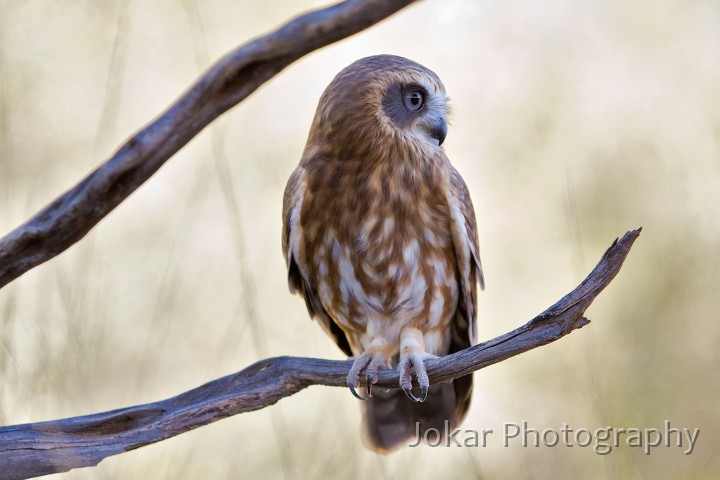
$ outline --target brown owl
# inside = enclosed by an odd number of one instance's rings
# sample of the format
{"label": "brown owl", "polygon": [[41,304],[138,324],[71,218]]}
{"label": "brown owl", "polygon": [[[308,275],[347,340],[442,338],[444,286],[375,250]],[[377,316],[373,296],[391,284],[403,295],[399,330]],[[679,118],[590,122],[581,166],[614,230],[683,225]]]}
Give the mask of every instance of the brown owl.
{"label": "brown owl", "polygon": [[[309,312],[345,354],[354,358],[347,382],[353,394],[363,400],[364,441],[377,451],[390,451],[416,434],[459,424],[469,408],[473,377],[469,375],[446,384],[430,385],[423,358],[445,355],[471,346],[475,340],[477,285],[483,286],[474,210],[466,184],[448,159],[442,147],[447,131],[448,103],[443,84],[434,72],[410,60],[398,56],[382,55],[360,59],[340,72],[321,96],[302,158],[286,185],[283,209],[283,252],[287,261],[290,290],[304,297]],[[379,368],[398,368],[401,390],[372,389]],[[358,394],[360,375],[366,376],[366,397]]]}

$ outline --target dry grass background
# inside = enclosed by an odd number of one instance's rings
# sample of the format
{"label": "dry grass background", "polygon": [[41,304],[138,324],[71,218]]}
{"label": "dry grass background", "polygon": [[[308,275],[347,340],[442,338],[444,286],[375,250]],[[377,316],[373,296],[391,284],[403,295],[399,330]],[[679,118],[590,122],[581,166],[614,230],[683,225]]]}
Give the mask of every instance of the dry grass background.
{"label": "dry grass background", "polygon": [[[496,437],[484,449],[416,448],[382,458],[364,450],[359,439],[357,403],[346,390],[314,387],[265,410],[238,416],[164,442],[103,461],[99,467],[56,476],[71,479],[152,478],[487,478],[715,478],[720,468],[719,286],[720,256],[720,4],[712,1],[433,0],[418,3],[374,28],[302,59],[206,130],[69,252],[23,276],[0,292],[0,424],[11,424],[85,414],[164,398],[239,369],[261,358],[280,354],[340,358],[340,353],[308,318],[301,300],[288,294],[279,243],[281,198],[286,179],[297,163],[319,95],[335,73],[355,59],[375,53],[403,54],[439,73],[454,103],[454,116],[445,149],[468,182],[477,210],[488,289],[480,297],[479,338],[490,338],[525,322],[580,282],[615,236],[642,225],[645,229],[619,276],[588,312],[593,324],[561,341],[477,373],[474,403],[465,428],[502,430],[502,423],[527,421],[534,428],[660,427],[666,418],[675,426],[702,429],[693,455],[685,456],[679,448],[656,448],[650,456],[624,446],[602,457],[588,448],[504,448]],[[166,107],[209,63],[237,44],[269,30],[307,8],[323,6],[324,1],[130,0],[0,0],[0,230],[6,233],[106,158],[126,137]]]}

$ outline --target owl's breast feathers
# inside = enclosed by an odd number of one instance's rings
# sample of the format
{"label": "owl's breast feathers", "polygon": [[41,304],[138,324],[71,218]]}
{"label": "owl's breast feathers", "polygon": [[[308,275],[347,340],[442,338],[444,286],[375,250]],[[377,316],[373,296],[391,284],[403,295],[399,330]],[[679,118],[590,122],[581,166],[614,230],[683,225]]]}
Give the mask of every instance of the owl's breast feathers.
{"label": "owl's breast feathers", "polygon": [[458,298],[457,263],[451,237],[451,214],[447,194],[450,184],[450,164],[443,154],[421,161],[388,158],[386,162],[339,161],[327,162],[317,157],[304,162],[307,182],[299,221],[303,229],[307,276],[318,292],[319,299],[326,312],[345,333],[354,353],[363,351],[374,336],[381,335],[393,344],[403,326],[412,326],[424,332],[429,353],[446,354],[450,340],[448,325],[454,316]]}

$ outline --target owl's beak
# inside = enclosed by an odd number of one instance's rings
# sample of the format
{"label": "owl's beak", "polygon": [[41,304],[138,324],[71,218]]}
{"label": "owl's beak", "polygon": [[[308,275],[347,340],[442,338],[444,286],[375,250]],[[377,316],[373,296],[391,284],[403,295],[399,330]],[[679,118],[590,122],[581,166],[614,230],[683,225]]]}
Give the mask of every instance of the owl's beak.
{"label": "owl's beak", "polygon": [[443,116],[439,118],[429,125],[429,130],[430,136],[438,141],[438,145],[442,145],[447,135],[447,124]]}

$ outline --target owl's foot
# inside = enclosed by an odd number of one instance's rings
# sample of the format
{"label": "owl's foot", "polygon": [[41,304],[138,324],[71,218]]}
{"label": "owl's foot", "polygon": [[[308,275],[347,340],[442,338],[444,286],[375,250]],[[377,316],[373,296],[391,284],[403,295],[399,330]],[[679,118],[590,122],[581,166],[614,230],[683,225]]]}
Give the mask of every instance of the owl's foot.
{"label": "owl's foot", "polygon": [[[424,357],[431,356],[425,353],[424,339],[421,332],[414,328],[405,328],[401,334],[401,344],[400,359],[398,367],[398,371],[400,376],[400,386],[411,401],[422,402],[426,400],[430,383],[428,375],[423,360]],[[412,376],[414,370],[420,390],[420,397],[417,397],[412,391]]]}
{"label": "owl's foot", "polygon": [[[388,342],[381,338],[376,338],[371,344],[369,349],[356,358],[348,374],[347,380],[347,384],[352,394],[358,399],[363,400],[372,397],[372,385],[378,382],[378,372],[380,368],[390,368],[391,351]],[[361,396],[356,390],[360,385],[360,375],[363,369],[365,369],[366,387],[366,397]]]}
{"label": "owl's foot", "polygon": [[[421,354],[417,353],[412,353],[400,356],[400,362],[398,366],[398,370],[400,375],[400,386],[411,400],[418,402],[422,402],[426,400],[429,387],[429,378]],[[421,392],[419,397],[415,396],[412,391],[412,374],[414,370]]]}

